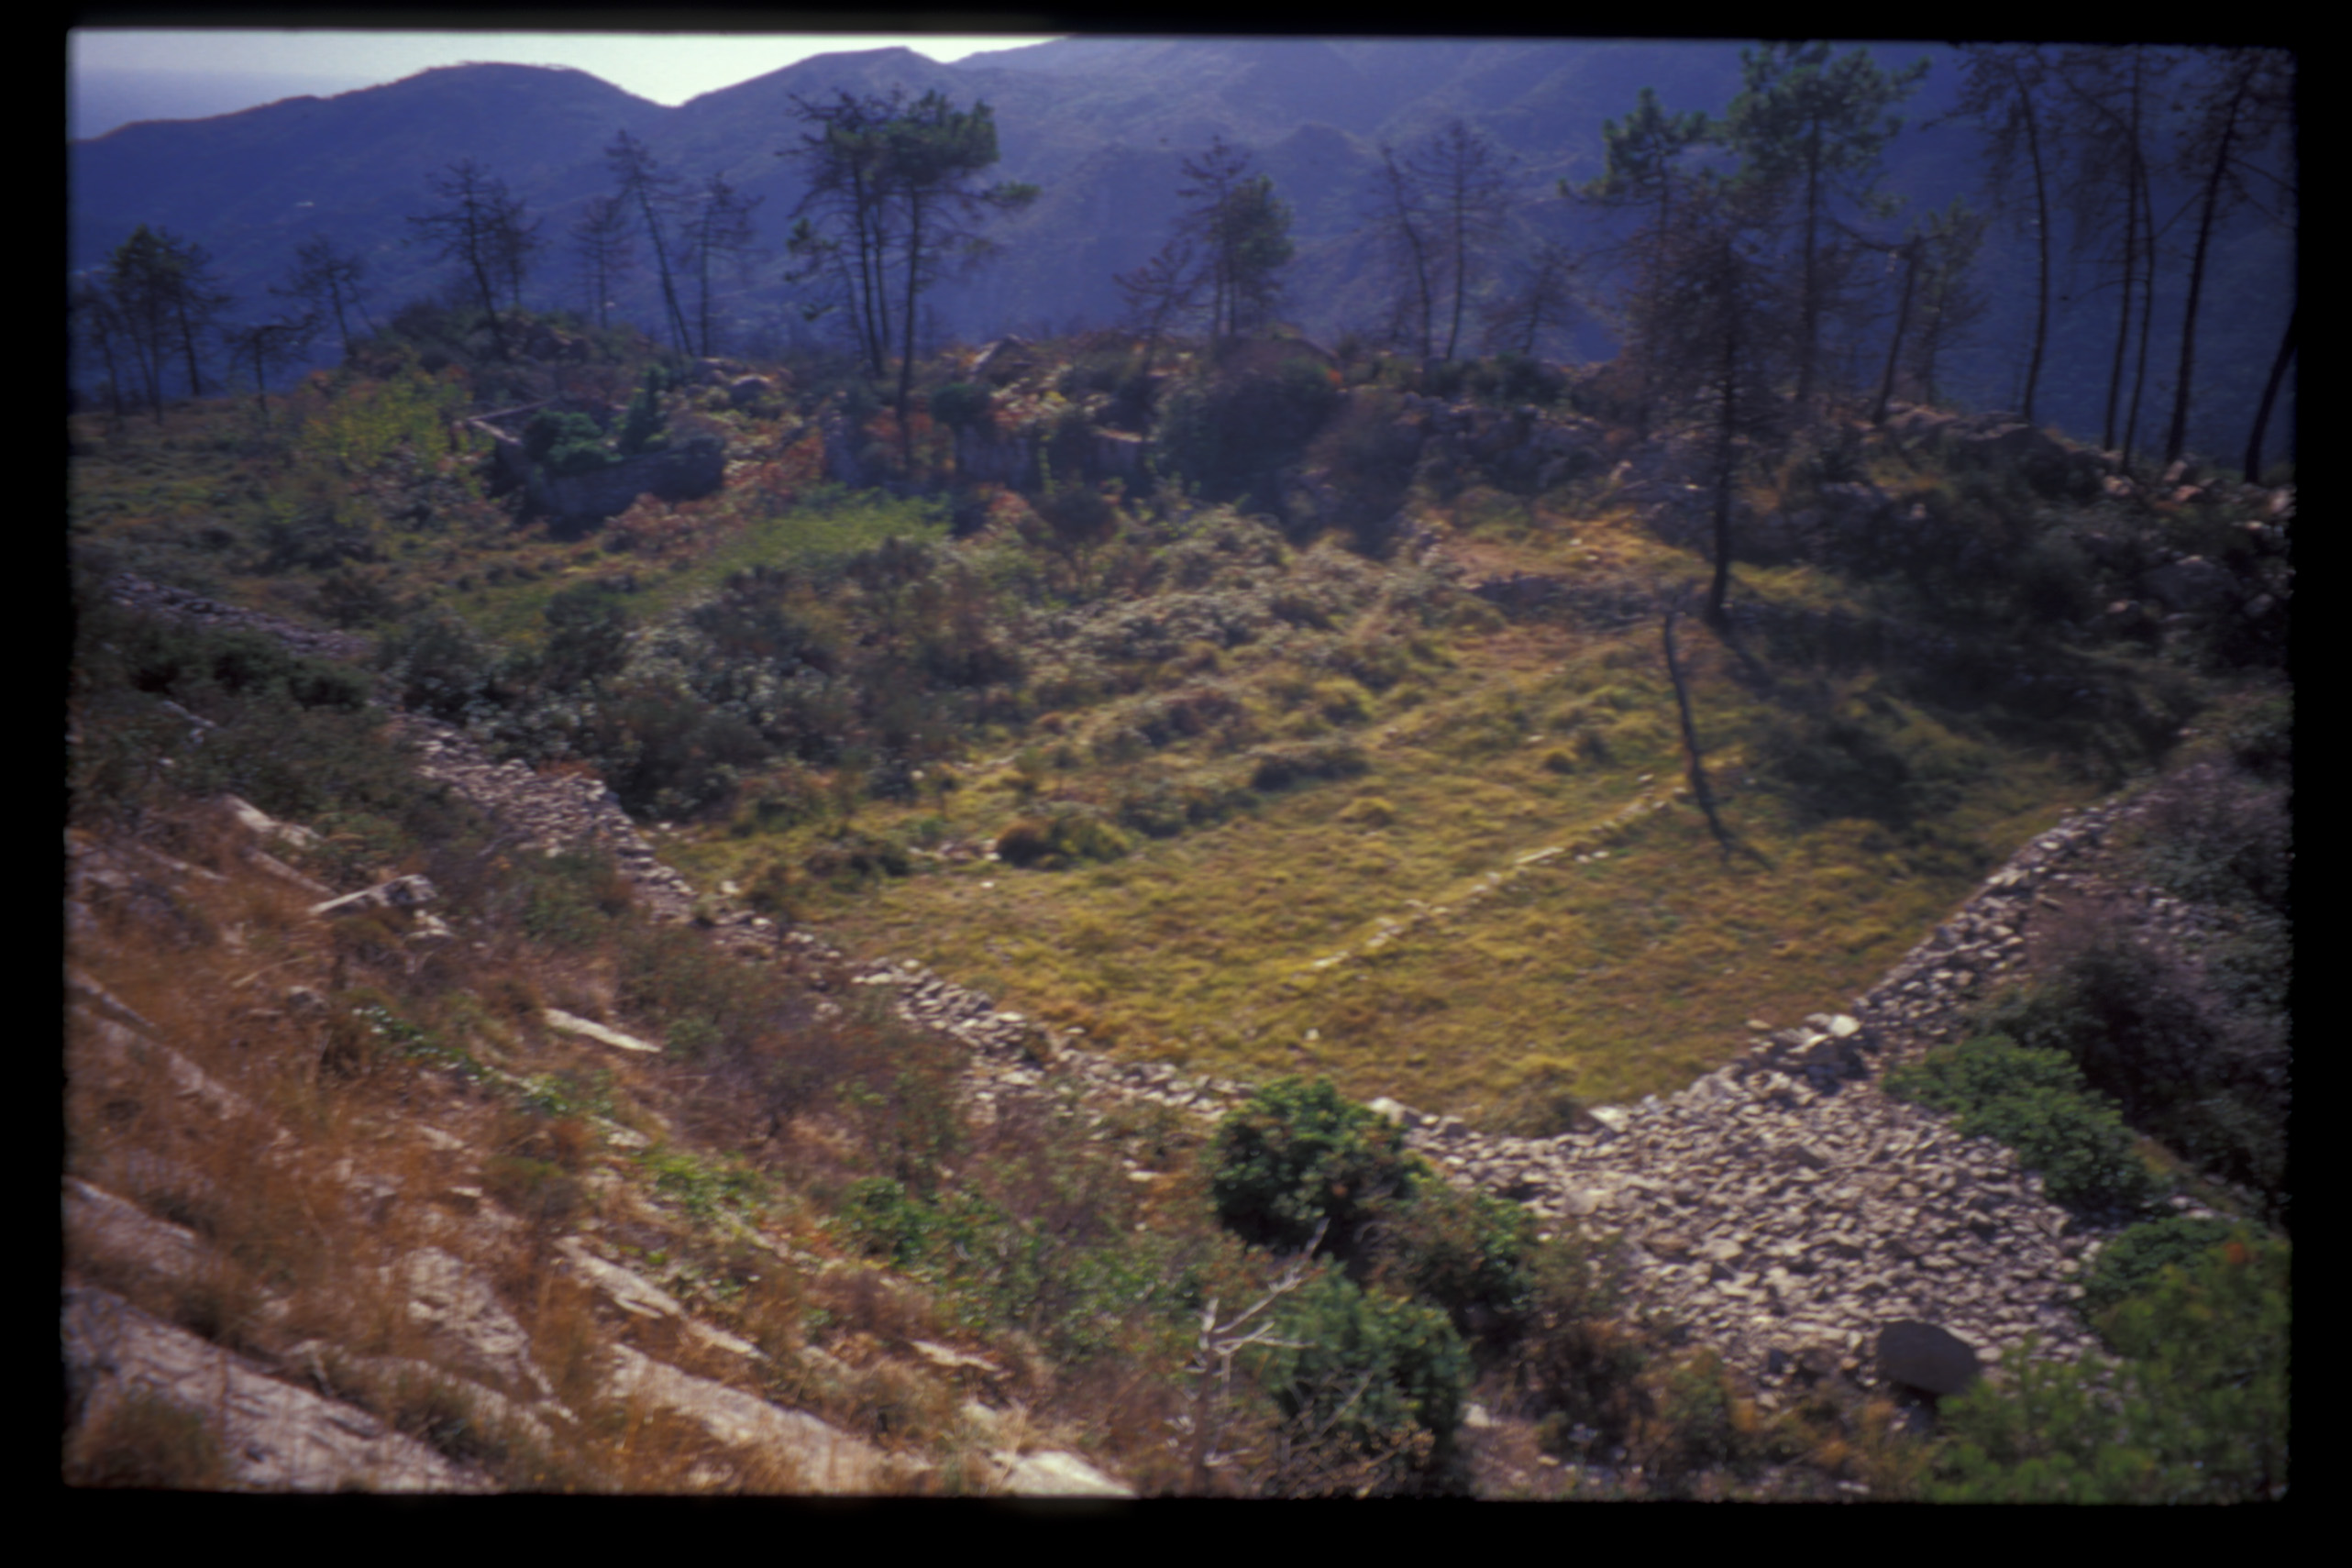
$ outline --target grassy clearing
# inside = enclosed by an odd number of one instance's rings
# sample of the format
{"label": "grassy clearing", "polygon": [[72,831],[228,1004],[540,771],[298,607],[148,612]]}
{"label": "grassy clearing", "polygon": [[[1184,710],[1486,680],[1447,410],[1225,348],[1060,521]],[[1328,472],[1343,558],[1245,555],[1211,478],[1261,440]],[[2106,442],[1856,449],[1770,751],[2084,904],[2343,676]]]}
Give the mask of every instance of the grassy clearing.
{"label": "grassy clearing", "polygon": [[[1362,776],[1260,793],[1233,818],[1157,841],[1137,835],[1124,858],[1058,871],[915,858],[915,873],[840,889],[808,884],[800,911],[861,952],[913,956],[1111,1047],[1247,1077],[1320,1071],[1361,1097],[1389,1091],[1429,1108],[1497,1119],[1530,1079],[1564,1080],[1581,1099],[1610,1101],[1677,1088],[1739,1049],[1750,1017],[1783,1023],[1851,996],[1877,977],[2007,851],[2096,792],[2053,760],[1958,733],[1866,684],[1783,681],[1761,694],[1741,680],[1739,660],[1702,631],[1689,636],[1699,722],[1728,819],[1750,852],[1725,863],[1681,790],[1683,761],[1654,627],[1603,635],[1474,619],[1386,691],[1319,718],[1314,687],[1277,662],[1226,659],[1223,672],[1267,727],[1352,739],[1368,763]],[[966,769],[970,786],[913,807],[862,806],[856,825],[877,836],[987,842],[1041,801],[1101,807],[1140,779],[1231,767],[1212,738],[1181,742],[1132,763],[1088,761],[1083,745],[1045,734],[1017,767]],[[1805,806],[1766,767],[1776,739],[1840,699],[1872,717],[1922,809],[1907,816],[1855,787],[1885,821]],[[1607,517],[1478,543],[1481,568],[1629,576],[1660,567],[1658,547]],[[830,823],[779,835],[703,833],[680,840],[680,863],[713,882],[795,856],[835,830]],[[1751,591],[1808,596],[1801,572],[1762,573]],[[1088,721],[1066,714],[1056,724],[1082,741]]]}

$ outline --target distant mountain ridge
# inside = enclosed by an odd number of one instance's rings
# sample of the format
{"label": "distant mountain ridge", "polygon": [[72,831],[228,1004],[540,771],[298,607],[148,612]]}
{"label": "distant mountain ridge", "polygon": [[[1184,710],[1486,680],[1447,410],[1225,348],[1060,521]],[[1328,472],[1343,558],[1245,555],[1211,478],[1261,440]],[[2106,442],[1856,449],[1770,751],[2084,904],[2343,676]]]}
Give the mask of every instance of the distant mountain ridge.
{"label": "distant mountain ridge", "polygon": [[[1181,162],[1218,136],[1252,149],[1296,214],[1289,316],[1320,340],[1378,326],[1382,306],[1361,204],[1384,143],[1406,147],[1458,116],[1517,155],[1524,194],[1516,215],[1529,235],[1585,247],[1607,237],[1603,217],[1558,199],[1557,186],[1603,171],[1602,122],[1629,114],[1645,85],[1669,108],[1722,112],[1740,85],[1738,43],[1078,37],[937,63],[904,47],[822,55],[666,108],[580,71],[513,65],[454,65],[333,98],[296,98],[206,120],[137,124],[71,147],[70,270],[94,268],[141,222],[205,245],[230,291],[259,302],[304,239],[322,233],[368,257],[374,304],[384,310],[438,287],[447,270],[410,244],[406,216],[427,206],[426,178],[461,158],[476,158],[542,217],[551,246],[525,303],[579,305],[564,235],[591,199],[610,190],[603,149],[624,129],[691,182],[720,174],[761,204],[754,216],[767,259],[727,303],[738,329],[784,342],[809,332],[781,276],[781,245],[802,188],[790,153],[804,131],[795,103],[856,94],[937,92],[993,105],[1004,156],[995,176],[1037,182],[1045,194],[1028,213],[996,228],[1003,251],[990,266],[925,298],[941,331],[969,339],[1112,324],[1121,306],[1112,278],[1158,248],[1176,213]],[[2291,299],[2292,240],[2244,219],[2223,237],[2200,339],[2200,446],[2220,451],[2241,436]],[[1976,138],[1960,124],[1920,129],[1950,105],[1960,73],[1954,50],[1896,45],[1877,51],[1888,65],[1924,56],[1934,62],[1888,158],[1889,182],[1915,214],[1977,194]],[[2010,387],[2028,278],[2023,246],[2006,236],[1988,249],[1985,278],[1996,312],[1950,380],[1963,400],[1997,404]],[[2087,306],[2070,313],[2048,380],[2050,415],[2077,432],[2096,425],[2102,327]],[[2179,287],[2161,280],[2154,365],[2178,333]],[[1554,351],[1592,358],[1614,351],[1605,322],[1596,319]],[[632,319],[655,319],[647,279],[619,304]]]}

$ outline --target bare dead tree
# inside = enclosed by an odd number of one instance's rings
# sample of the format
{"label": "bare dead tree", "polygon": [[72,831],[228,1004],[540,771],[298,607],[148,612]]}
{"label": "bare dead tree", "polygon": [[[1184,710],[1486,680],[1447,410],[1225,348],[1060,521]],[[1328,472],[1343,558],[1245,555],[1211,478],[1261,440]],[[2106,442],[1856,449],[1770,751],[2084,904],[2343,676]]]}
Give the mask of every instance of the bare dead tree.
{"label": "bare dead tree", "polygon": [[1235,1361],[1242,1352],[1253,1346],[1304,1349],[1303,1342],[1275,1338],[1272,1320],[1262,1320],[1245,1333],[1242,1328],[1308,1281],[1309,1260],[1322,1242],[1329,1222],[1328,1217],[1320,1220],[1306,1247],[1290,1260],[1272,1287],[1255,1304],[1220,1323],[1218,1298],[1210,1297],[1202,1315],[1195,1357],[1185,1369],[1196,1379],[1191,1410],[1177,1420],[1180,1433],[1188,1436],[1192,1490],[1208,1492],[1214,1471],[1231,1464],[1240,1455],[1224,1451],[1221,1440],[1231,1411],[1231,1388]]}

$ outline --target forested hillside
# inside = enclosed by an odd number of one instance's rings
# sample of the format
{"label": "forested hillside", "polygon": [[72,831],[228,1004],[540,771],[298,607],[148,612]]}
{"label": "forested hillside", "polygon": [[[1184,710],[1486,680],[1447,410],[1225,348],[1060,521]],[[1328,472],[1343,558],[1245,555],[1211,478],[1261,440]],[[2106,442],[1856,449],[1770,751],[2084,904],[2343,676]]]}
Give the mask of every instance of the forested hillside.
{"label": "forested hillside", "polygon": [[[903,50],[826,56],[664,110],[579,72],[491,65],[452,68],[328,100],[299,99],[203,122],[138,125],[73,147],[70,272],[92,280],[142,224],[204,250],[222,323],[259,324],[308,245],[348,259],[380,315],[445,276],[406,220],[429,209],[430,182],[466,159],[505,187],[537,236],[515,290],[525,304],[659,323],[664,254],[690,248],[720,181],[744,210],[745,239],[721,251],[711,352],[766,352],[845,337],[790,244],[815,171],[799,157],[812,105],[929,94],[995,111],[1004,182],[1037,185],[1039,199],[988,226],[988,266],[944,270],[918,313],[924,347],[1128,325],[1132,308],[1115,280],[1150,259],[1180,209],[1181,165],[1216,139],[1252,154],[1291,218],[1295,256],[1282,314],[1318,342],[1398,340],[1400,217],[1438,201],[1437,146],[1459,121],[1492,164],[1474,205],[1492,220],[1461,281],[1474,315],[1452,350],[1605,359],[1627,339],[1624,241],[1639,216],[1592,191],[1617,177],[1604,125],[1630,126],[1648,88],[1664,114],[1703,113],[1728,134],[1751,85],[1737,45],[1188,39],[1066,40],[940,65]],[[2218,458],[2242,459],[2293,313],[2296,168],[2289,56],[2157,49],[1954,50],[1880,50],[1873,69],[1906,85],[1872,105],[1866,92],[1840,108],[1803,235],[1782,233],[1783,248],[1830,246],[1816,281],[1839,376],[1854,387],[1875,381],[1910,293],[1944,324],[1919,389],[1977,409],[2012,408],[2087,441],[2170,450],[2173,409],[2185,403],[2188,444]],[[598,204],[616,193],[611,149],[625,135],[678,204],[598,237]],[[1903,248],[1966,252],[1957,292],[1934,304]],[[2288,367],[2268,421],[2273,455],[2291,455],[2294,379]],[[122,372],[90,360],[75,370],[85,398]],[[307,362],[324,364],[335,342],[321,321]],[[215,383],[240,373],[226,361],[196,371]]]}
{"label": "forested hillside", "polygon": [[[524,72],[542,111],[350,193],[414,239],[410,293],[361,241],[312,229],[273,315],[237,314],[226,259],[159,187],[80,296],[69,520],[77,628],[69,707],[67,1476],[79,1485],[497,1490],[2268,1501],[2285,1494],[2291,1199],[2292,469],[2191,438],[2227,399],[2167,396],[2160,322],[2277,201],[2279,57],[2183,56],[2112,229],[2115,319],[2002,326],[1991,232],[1966,206],[1890,207],[1908,114],[1943,64],[1778,45],[1673,76],[1564,129],[1596,65],[1534,50],[1077,41],[949,70],[886,51],[744,84],[767,140],[723,137],[720,98],[582,131],[622,103],[589,80]],[[955,314],[1024,288],[1048,231],[1104,281],[1115,326],[1015,332]],[[2011,194],[2075,58],[1971,56]],[[2176,131],[2207,172],[2165,197],[2153,150]],[[1964,406],[1971,348],[2030,396]],[[2236,385],[2201,330],[2190,385]],[[200,1364],[241,1391],[215,1409],[187,1393]]]}

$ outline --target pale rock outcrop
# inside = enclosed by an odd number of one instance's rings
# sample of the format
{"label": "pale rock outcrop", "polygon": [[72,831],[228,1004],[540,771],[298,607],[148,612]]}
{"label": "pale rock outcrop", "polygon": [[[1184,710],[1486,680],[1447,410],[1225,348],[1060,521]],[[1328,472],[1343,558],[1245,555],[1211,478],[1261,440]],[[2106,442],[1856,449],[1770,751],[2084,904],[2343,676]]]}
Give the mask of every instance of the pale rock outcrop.
{"label": "pale rock outcrop", "polygon": [[427,1247],[401,1258],[394,1274],[407,1293],[406,1313],[411,1321],[426,1330],[445,1357],[491,1377],[505,1387],[543,1400],[552,1397],[552,1388],[533,1358],[530,1336],[486,1282],[459,1259],[441,1249]]}
{"label": "pale rock outcrop", "polygon": [[591,1040],[619,1049],[638,1054],[658,1054],[661,1048],[625,1033],[553,1008],[545,1008],[542,1016],[548,1026],[559,1032]]}
{"label": "pale rock outcrop", "polygon": [[274,1378],[250,1361],[153,1317],[104,1289],[69,1286],[63,1292],[61,1342],[70,1402],[85,1426],[111,1404],[139,1389],[205,1417],[228,1469],[228,1483],[234,1489],[325,1492],[352,1487],[379,1492],[485,1492],[491,1485],[365,1411]]}
{"label": "pale rock outcrop", "polygon": [[812,1495],[858,1495],[907,1490],[917,1471],[804,1412],[788,1410],[714,1381],[687,1374],[624,1345],[611,1347],[606,1374],[607,1396],[675,1412],[701,1426],[712,1439],[791,1477],[783,1489]]}

